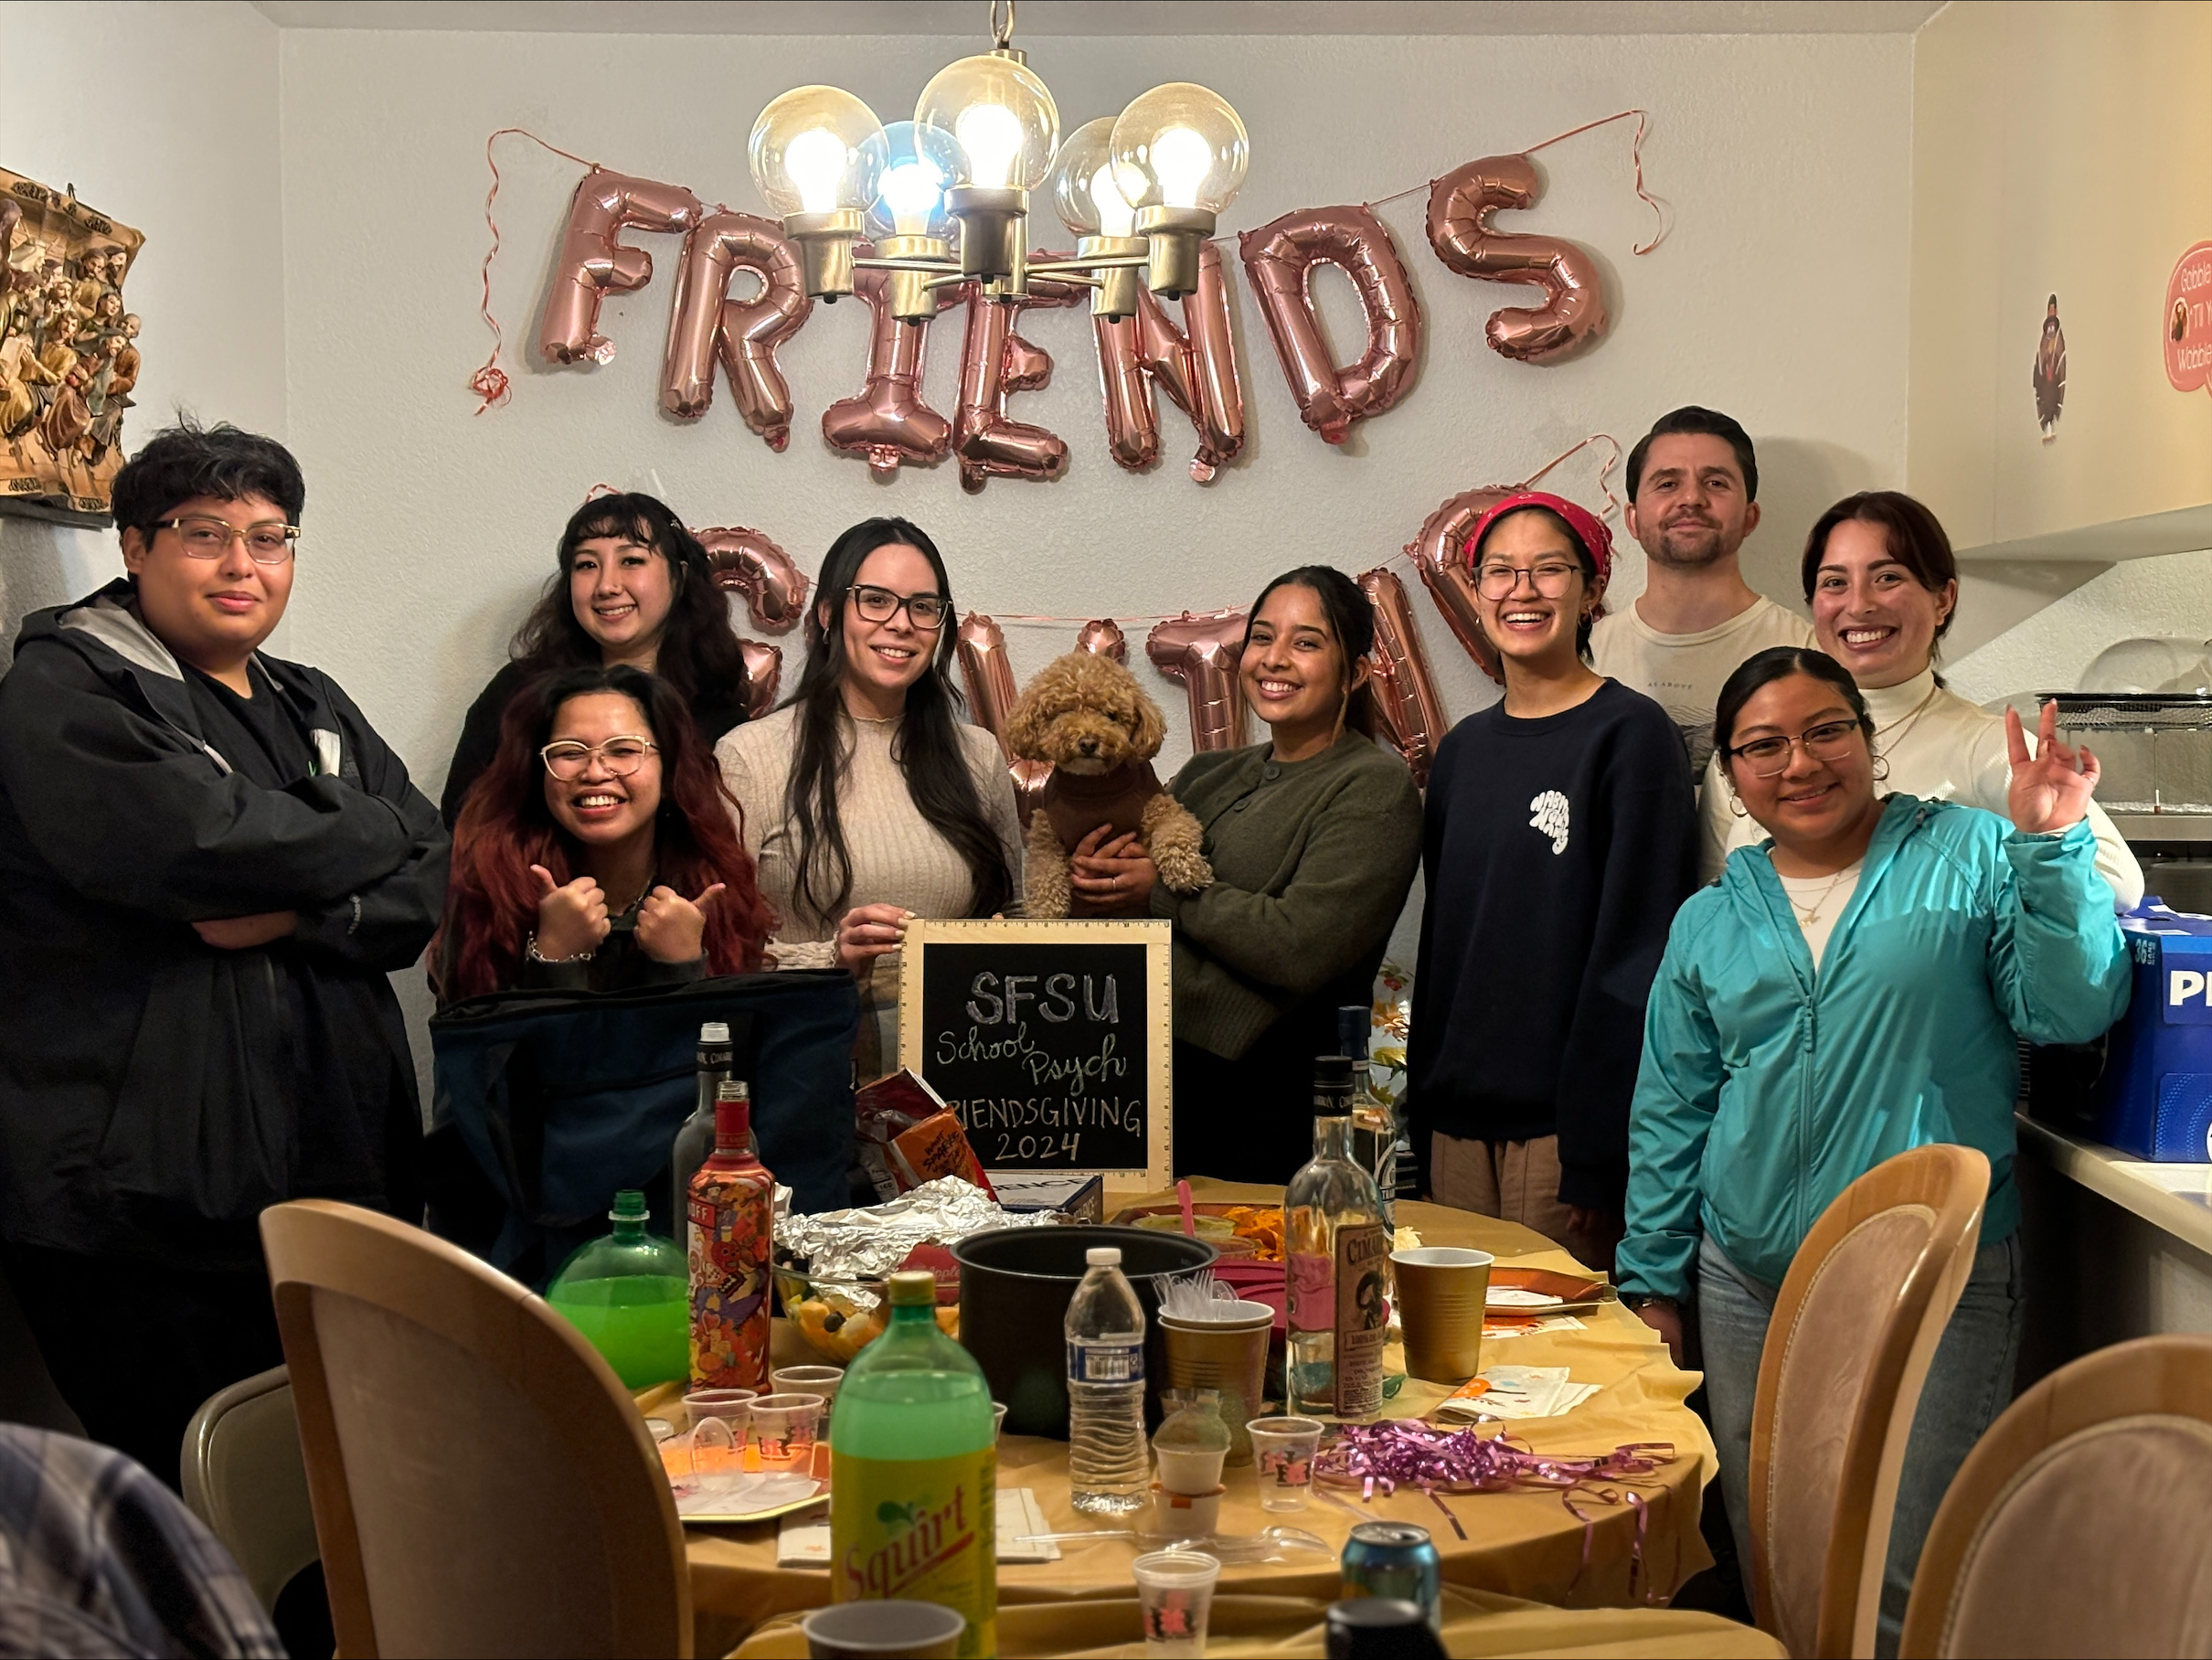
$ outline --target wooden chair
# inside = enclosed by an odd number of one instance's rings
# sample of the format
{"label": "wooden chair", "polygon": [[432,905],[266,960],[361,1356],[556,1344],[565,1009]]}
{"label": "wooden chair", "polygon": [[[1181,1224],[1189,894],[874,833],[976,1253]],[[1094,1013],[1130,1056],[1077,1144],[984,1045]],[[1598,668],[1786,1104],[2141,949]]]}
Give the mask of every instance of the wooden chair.
{"label": "wooden chair", "polygon": [[1757,1388],[1749,1467],[1754,1607],[1760,1625],[1799,1658],[1871,1655],[1898,1476],[1928,1367],[1972,1270],[1989,1176],[1988,1159],[1973,1149],[1941,1144],[1918,1147],[1880,1165],[1850,1185],[1819,1218],[1793,1258],[1768,1327]]}
{"label": "wooden chair", "polygon": [[263,1212],[261,1229],[291,1378],[339,1652],[354,1660],[378,1655],[690,1655],[693,1622],[682,1535],[669,1486],[642,1417],[606,1361],[535,1294],[444,1241],[376,1212],[324,1201],[293,1201]]}
{"label": "wooden chair", "polygon": [[2042,1379],[2011,1406],[1969,1454],[1937,1513],[1919,1566],[1902,1634],[1901,1656],[2212,1655],[2212,1335],[2170,1334],[2122,1343],[2081,1358]]}
{"label": "wooden chair", "polygon": [[228,1549],[246,1576],[264,1609],[273,1611],[282,1588],[319,1556],[289,1375],[281,1366],[219,1390],[199,1408],[186,1431],[180,1463],[181,1489],[186,1504]]}

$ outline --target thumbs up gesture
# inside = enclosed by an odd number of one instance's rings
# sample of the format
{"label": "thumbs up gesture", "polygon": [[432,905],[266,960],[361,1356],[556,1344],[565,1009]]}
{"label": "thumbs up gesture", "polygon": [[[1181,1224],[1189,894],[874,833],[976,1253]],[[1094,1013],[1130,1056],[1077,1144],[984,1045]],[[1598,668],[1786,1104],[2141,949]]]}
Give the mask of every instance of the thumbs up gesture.
{"label": "thumbs up gesture", "polygon": [[564,885],[557,884],[546,867],[530,867],[542,889],[537,902],[537,945],[539,956],[550,960],[580,957],[595,952],[610,932],[610,918],[604,894],[594,878],[584,875]]}
{"label": "thumbs up gesture", "polygon": [[702,957],[706,910],[724,892],[726,884],[713,883],[695,899],[687,899],[666,885],[654,887],[640,909],[634,931],[639,948],[652,960],[671,964],[691,962]]}

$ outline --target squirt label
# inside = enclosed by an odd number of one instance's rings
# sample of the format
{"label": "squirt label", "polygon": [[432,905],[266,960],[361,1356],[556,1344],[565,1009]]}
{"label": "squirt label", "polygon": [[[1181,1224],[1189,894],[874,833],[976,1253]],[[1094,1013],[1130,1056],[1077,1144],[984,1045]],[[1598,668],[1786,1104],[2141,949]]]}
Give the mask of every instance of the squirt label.
{"label": "squirt label", "polygon": [[953,1608],[968,1620],[958,1652],[965,1660],[995,1655],[995,1449],[987,1446],[976,1452],[931,1460],[878,1460],[843,1456],[836,1459],[831,1498],[833,1601],[913,1599]]}

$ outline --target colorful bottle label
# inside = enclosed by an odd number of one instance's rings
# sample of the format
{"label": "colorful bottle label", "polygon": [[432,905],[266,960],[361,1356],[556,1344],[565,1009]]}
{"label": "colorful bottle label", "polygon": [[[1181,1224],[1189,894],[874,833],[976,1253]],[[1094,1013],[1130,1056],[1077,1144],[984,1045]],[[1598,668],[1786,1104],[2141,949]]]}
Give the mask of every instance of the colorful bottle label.
{"label": "colorful bottle label", "polygon": [[1122,1384],[1144,1380],[1143,1343],[1125,1344],[1090,1340],[1069,1340],[1068,1345],[1067,1378],[1070,1383]]}
{"label": "colorful bottle label", "polygon": [[965,1660],[995,1655],[995,1448],[987,1445],[973,1452],[930,1460],[876,1460],[838,1453],[833,1461],[831,1503],[833,1601],[911,1598],[958,1610],[968,1621],[958,1653]]}
{"label": "colorful bottle label", "polygon": [[1334,1377],[1335,1413],[1343,1419],[1362,1420],[1374,1418],[1381,1409],[1382,1365],[1388,1314],[1387,1279],[1390,1234],[1380,1223],[1341,1226],[1335,1240]]}
{"label": "colorful bottle label", "polygon": [[697,1386],[766,1389],[769,1367],[772,1232],[772,1191],[764,1170],[724,1172],[707,1166],[693,1177],[687,1206],[692,1379]]}

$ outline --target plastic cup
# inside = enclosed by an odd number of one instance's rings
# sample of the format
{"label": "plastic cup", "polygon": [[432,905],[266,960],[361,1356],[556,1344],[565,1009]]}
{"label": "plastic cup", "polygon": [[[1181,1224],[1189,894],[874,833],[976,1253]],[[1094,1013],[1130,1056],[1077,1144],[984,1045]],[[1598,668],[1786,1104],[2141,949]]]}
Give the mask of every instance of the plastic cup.
{"label": "plastic cup", "polygon": [[1213,1389],[1222,1395],[1222,1416],[1232,1432],[1227,1464],[1238,1468],[1251,1462],[1252,1449],[1242,1426],[1260,1404],[1274,1311],[1265,1304],[1238,1302],[1215,1304],[1223,1317],[1196,1321],[1164,1314],[1160,1320],[1167,1389]]}
{"label": "plastic cup", "polygon": [[1319,1421],[1277,1415],[1250,1421],[1246,1426],[1253,1447],[1262,1511],[1280,1513],[1302,1511],[1308,1503],[1313,1478],[1313,1466],[1324,1426]]}
{"label": "plastic cup", "polygon": [[695,1429],[703,1419],[718,1418],[728,1423],[739,1446],[743,1446],[751,1403],[760,1397],[758,1391],[741,1389],[705,1389],[689,1391],[683,1397],[688,1425]]}
{"label": "plastic cup", "polygon": [[1201,1656],[1204,1653],[1210,1602],[1221,1567],[1217,1558],[1201,1552],[1167,1550],[1138,1556],[1131,1567],[1138,1589],[1147,1660],[1164,1660],[1172,1656]]}
{"label": "plastic cup", "polygon": [[1003,1437],[1004,1423],[1007,1413],[1007,1408],[1004,1403],[993,1402],[994,1436],[994,1443]]}
{"label": "plastic cup", "polygon": [[952,1660],[966,1628],[966,1618],[956,1610],[920,1601],[891,1599],[852,1601],[814,1611],[800,1622],[812,1660],[870,1660],[878,1656],[915,1656],[921,1660]]}
{"label": "plastic cup", "polygon": [[814,1446],[824,1409],[823,1398],[814,1394],[780,1393],[758,1397],[750,1405],[750,1416],[759,1448],[760,1468],[765,1472],[812,1472]]}
{"label": "plastic cup", "polygon": [[800,1393],[819,1396],[826,1404],[833,1401],[843,1380],[844,1371],[840,1367],[817,1365],[804,1365],[780,1368],[771,1372],[770,1378],[773,1393]]}
{"label": "plastic cup", "polygon": [[1480,1349],[1493,1255],[1464,1248],[1425,1247],[1391,1252],[1398,1291],[1407,1369],[1413,1378],[1457,1386],[1480,1371]]}

